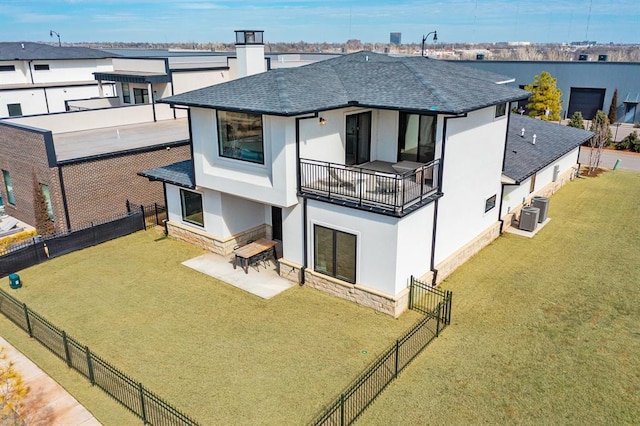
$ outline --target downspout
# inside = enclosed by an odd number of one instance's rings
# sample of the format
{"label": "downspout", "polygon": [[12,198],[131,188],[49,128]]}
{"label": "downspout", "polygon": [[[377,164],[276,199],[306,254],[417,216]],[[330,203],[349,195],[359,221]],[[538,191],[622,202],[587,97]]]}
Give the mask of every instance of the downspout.
{"label": "downspout", "polygon": [[578,146],[578,156],[577,161],[578,159],[577,165],[578,163],[578,168],[575,175],[577,178],[580,174],[581,165],[580,160],[580,159],[582,144]]}
{"label": "downspout", "polygon": [[43,88],[43,92],[45,100],[46,110],[47,108],[47,114],[49,114],[50,113],[47,94],[46,88]]}
{"label": "downspout", "polygon": [[[300,161],[300,120],[313,118],[317,118],[319,115],[317,111],[313,115],[295,118],[296,157],[296,178],[297,192],[299,193],[301,186]],[[307,236],[307,198],[303,196],[303,264],[300,273],[300,284],[301,286],[305,284],[305,279],[307,264],[308,250],[307,245],[308,241]]]}
{"label": "downspout", "polygon": [[67,230],[68,231],[72,230],[71,229],[69,211],[64,182],[62,170],[62,166],[58,166],[58,176],[59,180],[64,211]]}
{"label": "downspout", "polygon": [[[507,111],[507,125],[505,137],[505,141],[501,169],[502,172],[504,172],[508,142],[508,138],[509,130],[511,115],[510,102]],[[501,191],[500,195],[501,195],[498,212],[498,220],[500,224],[499,234],[503,234],[504,222],[501,215],[502,211],[504,192],[505,185],[501,183]]]}
{"label": "downspout", "polygon": [[163,195],[165,208],[166,218],[164,221],[163,225],[164,229],[164,235],[168,237],[168,226],[167,224],[169,220],[169,215],[168,204],[167,193],[166,182],[162,182],[163,188]]}
{"label": "downspout", "polygon": [[[438,175],[438,181],[440,188],[438,195],[442,196],[444,168],[445,150],[447,135],[447,127],[449,119],[464,118],[468,116],[465,112],[463,115],[451,116],[444,117],[441,154],[440,157]],[[432,286],[436,286],[438,271],[435,267],[435,253],[437,233],[437,223],[439,202],[440,196],[434,202],[434,208],[432,232],[431,257],[430,258],[430,269],[433,273]]]}
{"label": "downspout", "polygon": [[28,61],[29,74],[30,76],[31,84],[34,84],[34,80],[33,76],[32,67],[31,68],[32,60]]}
{"label": "downspout", "polygon": [[150,93],[151,105],[152,103],[153,121],[156,122],[157,122],[156,112],[155,105],[156,104],[155,99],[155,95],[153,91],[153,85],[150,83],[148,83],[148,92]]}

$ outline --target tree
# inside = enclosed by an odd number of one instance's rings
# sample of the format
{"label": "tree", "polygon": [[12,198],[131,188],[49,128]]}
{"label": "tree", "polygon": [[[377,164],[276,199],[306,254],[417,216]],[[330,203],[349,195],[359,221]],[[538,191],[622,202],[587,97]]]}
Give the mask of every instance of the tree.
{"label": "tree", "polygon": [[584,120],[581,111],[577,111],[571,116],[570,121],[567,125],[570,127],[572,127],[584,130],[585,128],[584,124]]}
{"label": "tree", "polygon": [[[4,348],[0,346],[0,419],[2,424],[22,424],[25,406],[23,401],[28,395],[30,388],[24,384],[21,374],[15,370],[13,362],[9,361]],[[4,423],[6,421],[11,423]]]}
{"label": "tree", "polygon": [[591,148],[589,156],[589,168],[587,174],[590,175],[594,173],[599,166],[602,150],[608,142],[610,137],[609,120],[607,116],[603,111],[598,110],[591,123],[590,130],[596,134],[590,139],[589,143]]}
{"label": "tree", "polygon": [[617,122],[617,112],[618,98],[618,94],[617,87],[614,91],[608,115],[609,123],[612,124]]}
{"label": "tree", "polygon": [[41,186],[38,182],[34,172],[33,177],[34,210],[35,218],[35,226],[39,235],[49,235],[55,232],[54,224],[49,216],[48,206]]}
{"label": "tree", "polygon": [[546,121],[561,121],[562,101],[561,99],[562,93],[556,86],[556,79],[552,77],[549,72],[544,71],[539,75],[535,75],[533,84],[525,86],[525,90],[532,92],[527,105],[528,115],[532,117],[536,117]]}

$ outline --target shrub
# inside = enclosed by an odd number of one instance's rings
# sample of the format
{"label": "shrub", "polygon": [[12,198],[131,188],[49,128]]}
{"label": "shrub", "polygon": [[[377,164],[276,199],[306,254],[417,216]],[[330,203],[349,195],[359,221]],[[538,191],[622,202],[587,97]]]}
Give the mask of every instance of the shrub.
{"label": "shrub", "polygon": [[627,150],[629,149],[635,152],[640,152],[640,138],[635,130],[616,145],[616,149],[623,150]]}
{"label": "shrub", "polygon": [[4,254],[7,251],[16,246],[26,242],[28,240],[37,235],[37,230],[30,230],[28,231],[22,231],[7,237],[0,239],[0,255]]}
{"label": "shrub", "polygon": [[633,127],[636,128],[640,128],[640,122],[635,122]]}

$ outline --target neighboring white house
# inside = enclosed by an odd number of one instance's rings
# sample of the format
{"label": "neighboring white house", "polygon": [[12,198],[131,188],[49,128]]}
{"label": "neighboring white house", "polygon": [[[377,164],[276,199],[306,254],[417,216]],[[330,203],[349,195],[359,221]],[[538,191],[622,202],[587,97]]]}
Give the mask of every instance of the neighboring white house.
{"label": "neighboring white house", "polygon": [[170,235],[194,242],[223,255],[231,255],[234,246],[265,235],[282,242],[280,275],[397,316],[408,307],[408,281],[411,275],[437,282],[499,235],[503,168],[510,103],[527,97],[530,93],[508,86],[506,77],[424,57],[393,57],[367,52],[360,52],[296,68],[273,70],[167,98],[160,101],[190,109],[193,160],[142,172],[142,176],[165,183]]}
{"label": "neighboring white house", "polygon": [[554,123],[516,114],[510,117],[503,181],[503,194],[501,208],[501,216],[506,227],[510,226],[514,220],[518,218],[522,207],[528,204],[533,196],[550,196],[562,186],[575,177],[579,169],[578,158],[581,145],[592,137],[595,133]]}

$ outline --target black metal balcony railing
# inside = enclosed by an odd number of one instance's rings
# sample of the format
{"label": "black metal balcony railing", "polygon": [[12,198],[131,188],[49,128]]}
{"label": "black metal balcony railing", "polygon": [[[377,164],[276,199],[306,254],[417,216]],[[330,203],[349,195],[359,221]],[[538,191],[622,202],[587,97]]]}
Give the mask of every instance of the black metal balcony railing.
{"label": "black metal balcony railing", "polygon": [[388,173],[362,167],[344,165],[307,159],[300,159],[300,174],[301,178],[299,191],[302,195],[324,200],[346,204],[369,210],[377,210],[381,213],[401,216],[428,202],[432,201],[439,191],[438,172],[439,164],[438,160],[424,165],[406,173]]}

